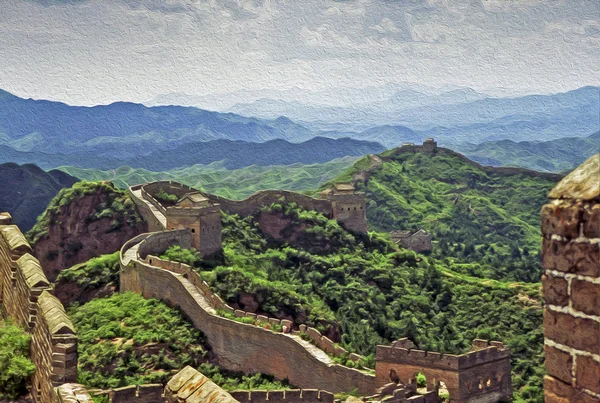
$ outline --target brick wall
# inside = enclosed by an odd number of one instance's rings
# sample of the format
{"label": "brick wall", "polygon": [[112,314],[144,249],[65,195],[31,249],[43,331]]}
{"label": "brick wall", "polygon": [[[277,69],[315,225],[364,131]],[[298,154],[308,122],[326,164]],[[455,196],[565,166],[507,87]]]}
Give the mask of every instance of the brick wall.
{"label": "brick wall", "polygon": [[600,154],[592,157],[561,181],[549,194],[550,203],[542,207],[541,216],[543,238],[542,261],[544,272],[542,278],[544,298],[546,304],[544,314],[546,376],[545,381],[546,403],[563,402],[600,402]]}
{"label": "brick wall", "polygon": [[236,403],[237,401],[228,393],[223,390],[209,379],[191,367],[188,366],[182,370],[171,379],[165,387],[164,396],[167,403],[183,403],[187,402],[192,403],[204,402],[225,403]]}
{"label": "brick wall", "polygon": [[[0,300],[5,308],[6,314],[26,329],[31,335],[30,357],[37,368],[31,380],[31,396],[37,402],[50,402],[58,398],[53,388],[64,383],[75,382],[77,373],[77,337],[73,326],[59,300],[50,293],[51,287],[37,259],[29,254],[31,250],[19,229],[13,225],[0,225]],[[11,221],[4,218],[3,223],[7,224]]]}
{"label": "brick wall", "polygon": [[455,403],[478,401],[495,401],[512,396],[510,354],[503,344],[498,342],[489,342],[482,340],[474,340],[473,345],[473,351],[460,355],[444,354],[400,347],[378,346],[376,356],[376,378],[377,386],[382,386],[390,382],[390,371],[394,371],[402,383],[411,384],[419,372],[426,376],[428,383],[428,389],[434,389],[443,381],[450,395],[450,402]]}
{"label": "brick wall", "polygon": [[99,391],[101,392],[94,392],[94,396],[108,396],[110,403],[164,403],[165,401],[163,394],[164,389],[162,384],[148,384],[146,385],[134,385],[118,388]]}
{"label": "brick wall", "polygon": [[230,393],[232,397],[241,403],[263,403],[274,402],[297,403],[334,403],[334,395],[331,393],[314,389],[309,389],[299,390],[266,391],[234,391]]}
{"label": "brick wall", "polygon": [[133,261],[121,267],[121,290],[141,293],[144,297],[160,299],[180,308],[198,329],[204,332],[213,351],[219,358],[219,364],[228,369],[250,373],[260,372],[270,374],[280,379],[288,378],[290,383],[302,387],[314,387],[333,392],[349,391],[355,388],[366,394],[372,393],[375,388],[374,377],[353,369],[334,364],[323,352],[298,337],[275,332],[251,325],[241,323],[211,314],[204,305],[204,301],[198,300],[197,291],[191,282],[180,275],[152,266],[140,261]]}

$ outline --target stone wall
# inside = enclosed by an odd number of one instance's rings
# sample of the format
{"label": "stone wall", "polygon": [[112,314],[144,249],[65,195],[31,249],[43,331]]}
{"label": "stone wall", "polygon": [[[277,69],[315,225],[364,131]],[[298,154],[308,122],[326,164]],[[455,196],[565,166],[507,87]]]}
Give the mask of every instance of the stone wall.
{"label": "stone wall", "polygon": [[160,255],[169,247],[173,245],[179,245],[183,248],[192,248],[192,237],[190,229],[182,229],[178,230],[165,231],[149,234],[139,243],[138,254],[144,258],[149,254],[156,255]]}
{"label": "stone wall", "polygon": [[[54,387],[64,383],[75,382],[77,373],[77,335],[59,300],[50,294],[51,286],[37,260],[29,254],[31,250],[18,228],[12,225],[0,225],[0,300],[5,308],[6,314],[23,327],[31,334],[30,358],[36,366],[36,370],[31,380],[32,387],[31,392],[32,398],[37,402],[50,402],[56,398]],[[4,218],[3,223],[7,224],[11,221]]]}
{"label": "stone wall", "polygon": [[148,230],[151,232],[161,231],[166,229],[165,225],[158,220],[150,209],[142,195],[142,199],[135,195],[137,191],[142,192],[143,185],[136,185],[129,188],[130,194],[132,199],[136,205],[137,209],[140,214],[148,224]]}
{"label": "stone wall", "polygon": [[334,395],[331,393],[314,389],[299,389],[301,390],[261,391],[235,391],[230,393],[232,397],[241,403],[260,403],[275,402],[298,403],[334,403]]}
{"label": "stone wall", "polygon": [[[329,199],[317,199],[295,192],[280,190],[264,190],[256,193],[243,200],[231,200],[215,195],[200,192],[209,199],[210,203],[214,205],[218,204],[221,211],[242,216],[255,215],[262,207],[277,203],[295,203],[303,209],[316,211],[339,221],[349,230],[357,232],[367,232],[367,225],[365,203],[365,195],[361,193],[339,194],[332,194]],[[160,181],[131,187],[130,191],[141,189],[142,197],[153,205],[164,214],[168,215],[170,209],[161,204],[153,195],[162,189],[170,193],[175,194],[181,197],[187,193],[199,191],[188,186],[171,181]],[[145,216],[150,212],[147,208],[140,211]]]}
{"label": "stone wall", "polygon": [[110,403],[161,403],[165,402],[163,395],[164,388],[162,384],[148,384],[146,385],[134,385],[118,388],[100,391],[93,394],[96,396],[107,396]]}
{"label": "stone wall", "polygon": [[546,376],[545,381],[546,403],[571,402],[600,402],[600,153],[589,159],[560,182],[549,194],[550,203],[542,207],[541,224],[543,236],[542,261],[544,272],[542,277],[543,291],[546,304],[544,314]]}
{"label": "stone wall", "polygon": [[460,355],[444,354],[393,346],[377,346],[376,359],[376,378],[377,386],[382,386],[391,381],[390,374],[394,373],[404,384],[412,384],[418,373],[422,373],[427,377],[428,389],[435,389],[442,381],[448,390],[451,403],[484,402],[495,402],[502,398],[512,397],[510,354],[502,343],[479,340],[475,340],[473,344],[473,351]]}
{"label": "stone wall", "polygon": [[59,386],[54,389],[54,394],[53,398],[52,403],[93,403],[93,401],[87,390],[84,386],[78,384],[74,384],[64,384]]}
{"label": "stone wall", "polygon": [[[139,291],[144,297],[160,299],[180,308],[198,329],[205,333],[213,352],[218,356],[219,364],[228,369],[250,373],[258,372],[270,374],[280,379],[288,379],[292,384],[302,387],[313,387],[337,393],[357,388],[360,392],[368,394],[374,391],[375,386],[374,377],[359,371],[335,364],[321,351],[299,337],[281,333],[276,333],[262,328],[233,321],[213,314],[207,306],[205,300],[193,284],[181,275],[155,267],[138,260],[133,260],[126,265],[122,259],[121,266],[121,291]],[[125,255],[126,251],[122,250],[121,256]]]}
{"label": "stone wall", "polygon": [[171,379],[165,387],[164,396],[167,403],[199,403],[203,402],[218,403],[234,403],[238,402],[233,397],[196,370],[188,366],[182,370]]}

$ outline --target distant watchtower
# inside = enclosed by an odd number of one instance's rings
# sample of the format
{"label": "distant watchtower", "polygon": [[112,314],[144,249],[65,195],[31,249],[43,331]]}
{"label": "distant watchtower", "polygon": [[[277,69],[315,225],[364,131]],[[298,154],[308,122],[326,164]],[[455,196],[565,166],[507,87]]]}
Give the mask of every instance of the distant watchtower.
{"label": "distant watchtower", "polygon": [[367,232],[368,228],[366,214],[366,201],[365,194],[361,192],[356,192],[354,186],[348,183],[335,184],[329,189],[322,192],[321,196],[331,201],[332,208],[331,217],[339,222],[348,230],[361,233]]}
{"label": "distant watchtower", "polygon": [[222,233],[220,209],[218,204],[211,204],[208,198],[199,192],[192,192],[184,195],[175,206],[166,208],[167,230],[189,228],[192,233],[192,245],[200,254],[203,257],[211,255],[221,250],[222,246]]}
{"label": "distant watchtower", "polygon": [[428,138],[424,141],[423,146],[423,151],[426,152],[434,152],[437,148],[437,142],[432,138]]}

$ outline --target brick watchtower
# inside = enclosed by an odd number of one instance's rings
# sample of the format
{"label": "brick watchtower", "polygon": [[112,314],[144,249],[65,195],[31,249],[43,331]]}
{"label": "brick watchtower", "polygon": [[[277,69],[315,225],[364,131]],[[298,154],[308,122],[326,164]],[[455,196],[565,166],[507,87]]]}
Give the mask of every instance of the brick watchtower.
{"label": "brick watchtower", "polygon": [[324,191],[321,195],[331,201],[331,218],[335,219],[339,222],[348,230],[360,233],[364,233],[368,230],[366,214],[366,200],[364,192],[356,192],[354,186],[350,184],[343,183],[341,184],[334,184],[331,188]]}
{"label": "brick watchtower", "polygon": [[542,277],[543,291],[546,304],[544,314],[545,348],[545,363],[548,374],[545,378],[545,403],[561,403],[572,402],[585,403],[600,402],[600,153],[592,157],[562,180],[549,194],[550,203],[542,207],[541,216],[543,238],[542,261],[544,272]]}
{"label": "brick watchtower", "polygon": [[209,199],[199,192],[192,192],[183,196],[175,206],[166,208],[167,230],[190,228],[192,235],[192,246],[199,252],[202,257],[210,256],[221,250],[222,246],[222,232],[221,215],[219,205],[210,203]]}

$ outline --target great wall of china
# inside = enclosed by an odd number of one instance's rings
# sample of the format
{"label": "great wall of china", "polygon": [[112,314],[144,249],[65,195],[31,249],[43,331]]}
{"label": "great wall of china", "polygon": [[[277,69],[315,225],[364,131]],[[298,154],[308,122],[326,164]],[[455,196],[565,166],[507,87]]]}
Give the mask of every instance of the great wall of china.
{"label": "great wall of china", "polygon": [[[333,402],[333,393],[357,389],[363,394],[374,394],[377,388],[386,388],[394,403],[430,403],[438,400],[436,389],[443,381],[453,403],[495,402],[511,395],[509,351],[499,342],[474,341],[472,351],[462,355],[442,354],[418,350],[400,341],[388,346],[377,346],[375,374],[335,364],[327,353],[299,336],[300,331],[311,332],[305,328],[289,333],[277,332],[222,317],[216,310],[232,311],[191,268],[156,258],[171,245],[202,247],[201,225],[217,225],[193,218],[198,223],[197,232],[181,222],[169,228],[170,211],[179,218],[179,210],[161,205],[143,185],[130,188],[133,199],[153,232],[135,237],[123,245],[120,258],[122,291],[135,291],[147,297],[158,298],[180,308],[197,328],[204,332],[221,365],[227,368],[249,372],[262,372],[286,379],[304,390],[263,392],[251,391],[226,393],[192,368],[184,368],[166,385],[133,386],[101,392],[108,395],[112,402],[256,402],[289,401],[294,403]],[[600,402],[600,234],[600,167],[597,159],[581,167],[562,181],[550,195],[551,203],[542,209],[545,321],[547,374],[545,381],[546,402]],[[32,380],[32,399],[37,402],[92,402],[88,390],[76,383],[77,367],[77,334],[62,305],[52,294],[52,287],[19,229],[11,223],[10,214],[0,214],[0,298],[6,315],[25,328],[32,336],[31,358],[37,368]],[[326,194],[329,199],[314,199],[288,192],[262,192],[242,202],[235,202],[205,194],[193,201],[189,209],[202,208],[218,205],[230,212],[248,214],[283,197],[304,206],[311,206],[344,224],[345,219],[355,231],[367,228],[360,220],[364,212],[353,193],[342,186],[339,191],[348,195],[349,206]],[[414,395],[416,373],[427,375],[429,393]],[[170,187],[198,194],[196,190],[168,181]],[[392,372],[404,386],[389,384]],[[314,335],[314,342],[323,341],[322,335]],[[248,314],[233,310],[236,316]]]}

